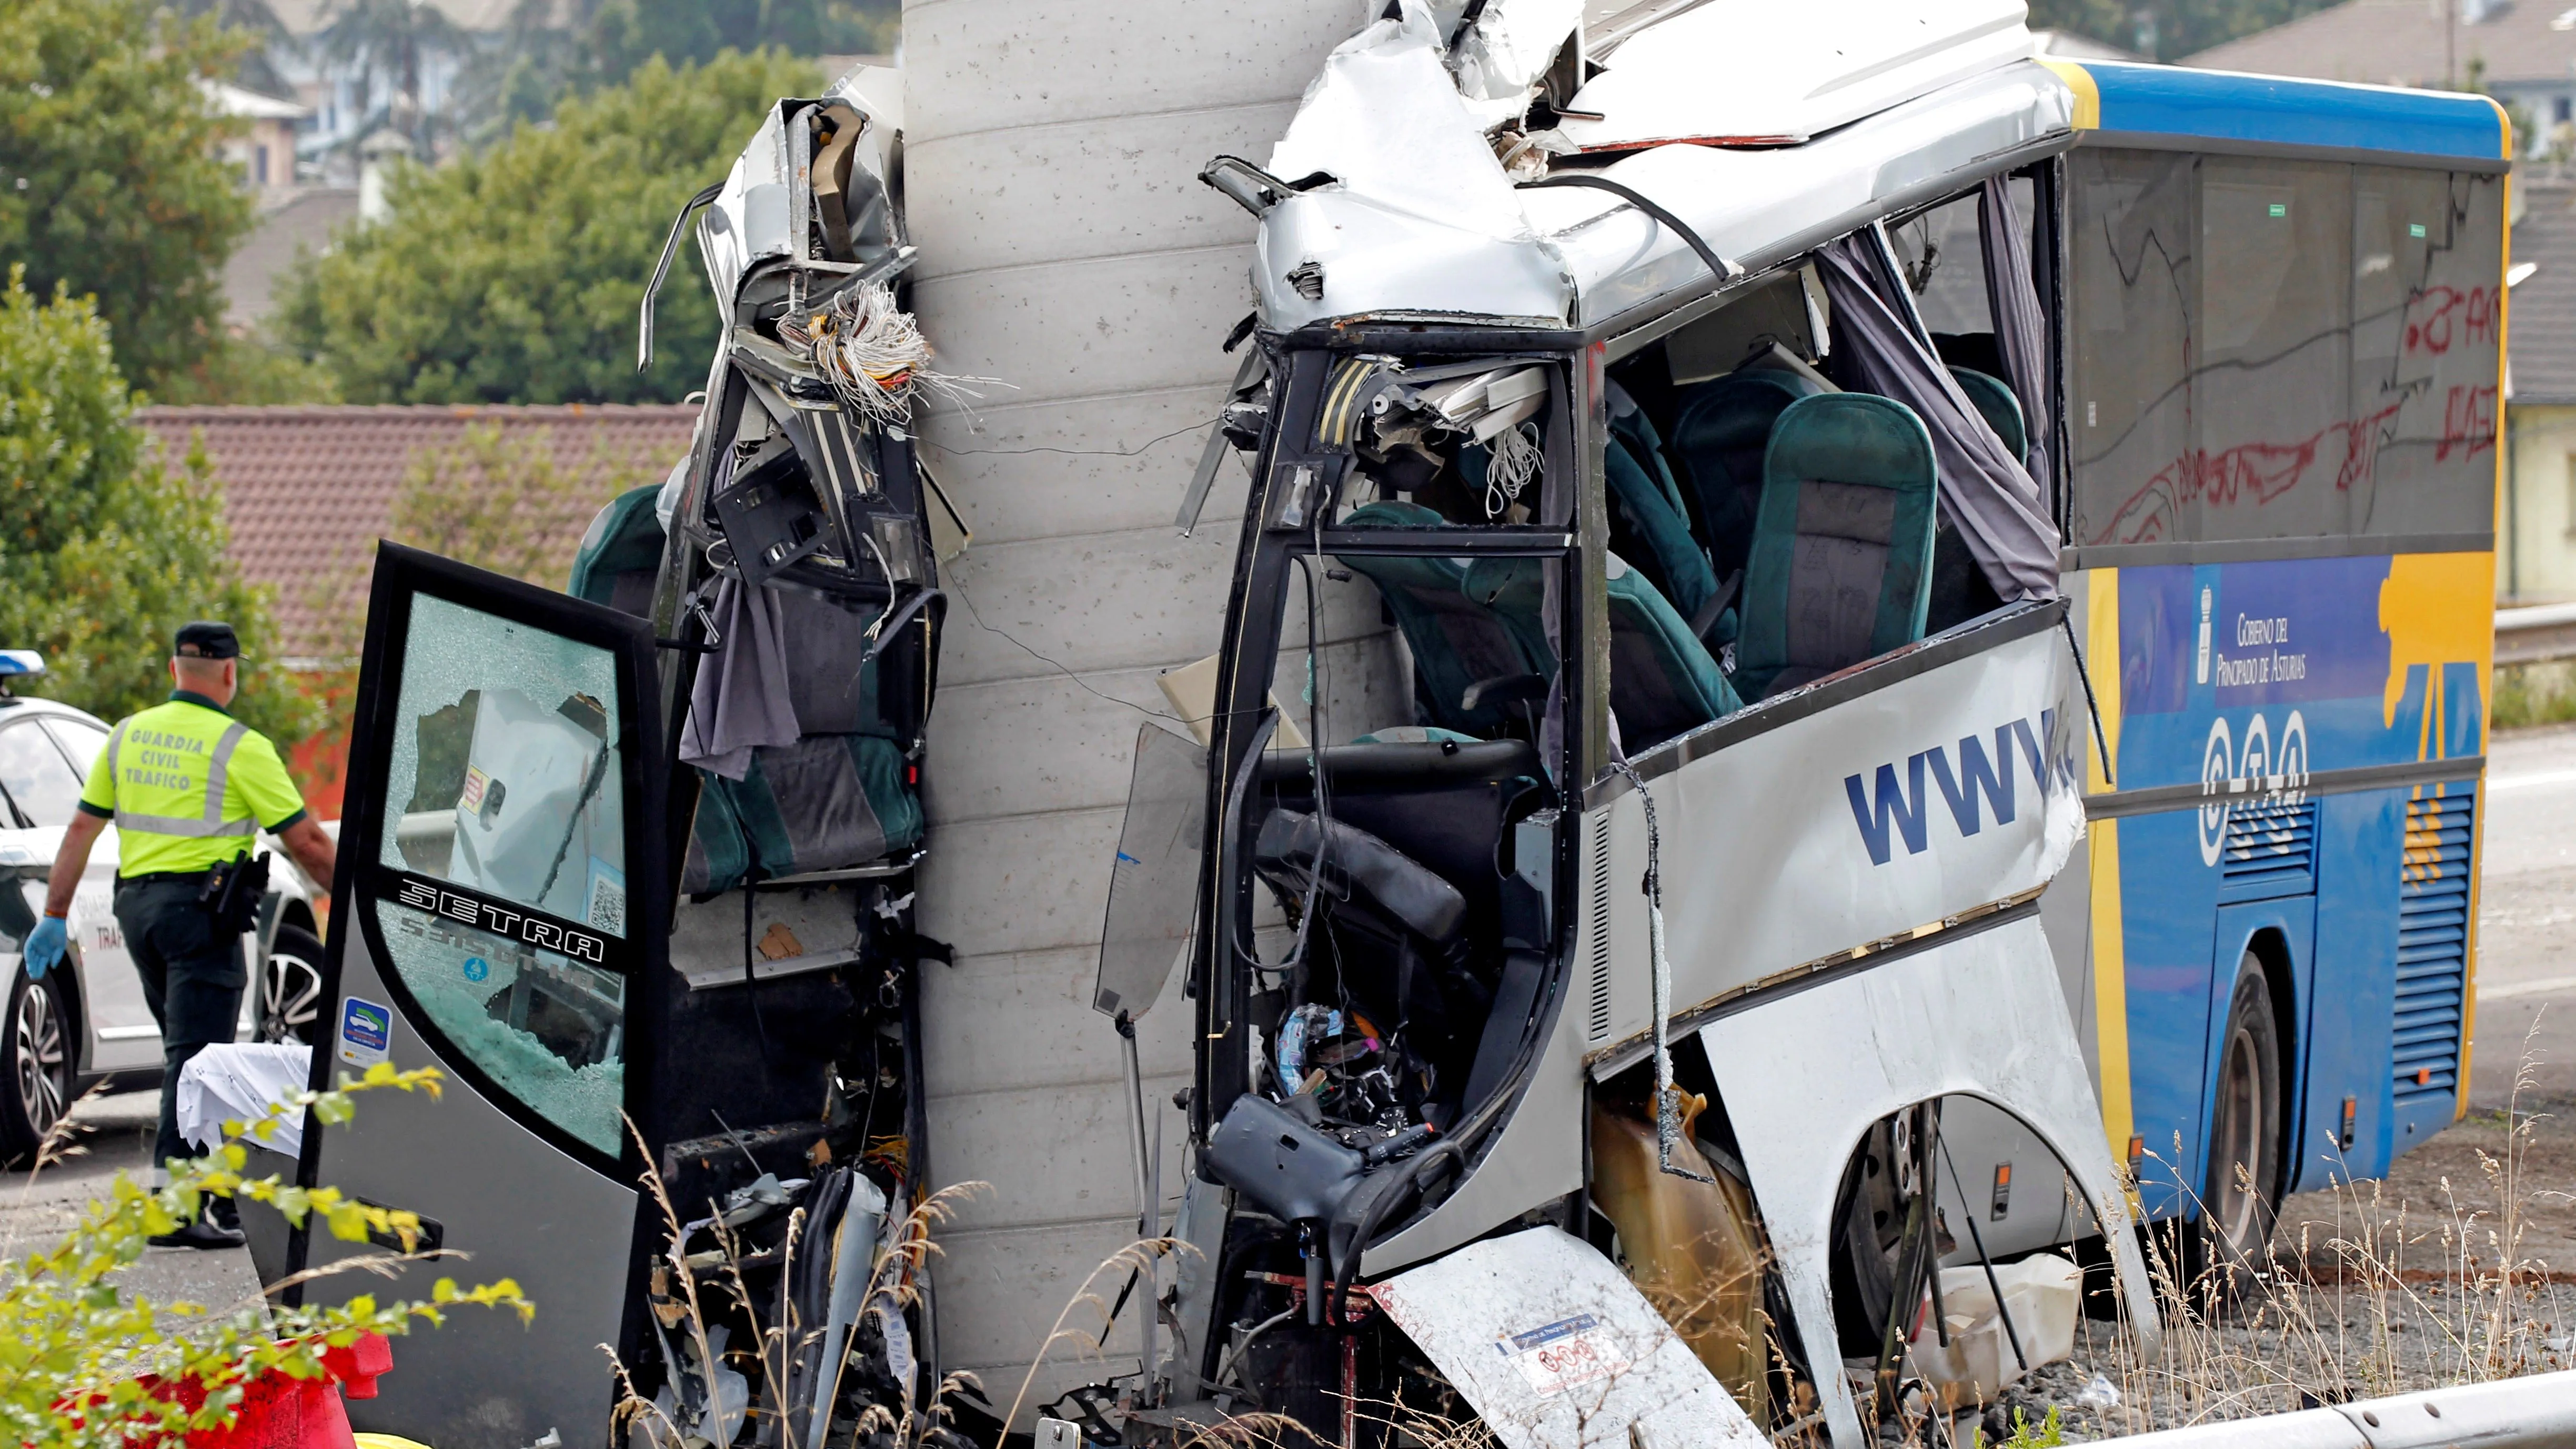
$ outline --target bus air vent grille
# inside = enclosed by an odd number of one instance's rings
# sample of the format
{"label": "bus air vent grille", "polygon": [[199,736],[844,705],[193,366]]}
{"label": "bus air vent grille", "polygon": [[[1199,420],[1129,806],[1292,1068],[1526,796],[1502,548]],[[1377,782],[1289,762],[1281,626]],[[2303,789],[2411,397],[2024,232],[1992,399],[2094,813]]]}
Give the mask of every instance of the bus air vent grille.
{"label": "bus air vent grille", "polygon": [[1612,1024],[1611,967],[1610,852],[1606,814],[1597,824],[1590,837],[1587,901],[1589,942],[1587,1042],[1595,1044],[1608,1040]]}
{"label": "bus air vent grille", "polygon": [[2474,796],[2470,788],[2452,784],[2446,794],[2410,800],[2406,807],[2392,1040],[2394,1096],[2398,1103],[2455,1091],[2464,1009],[2466,953],[2470,927],[2470,876]]}
{"label": "bus air vent grille", "polygon": [[2316,806],[2313,800],[2299,803],[2254,803],[2235,805],[2229,809],[2220,862],[2222,896],[2231,900],[2307,893],[2314,889]]}

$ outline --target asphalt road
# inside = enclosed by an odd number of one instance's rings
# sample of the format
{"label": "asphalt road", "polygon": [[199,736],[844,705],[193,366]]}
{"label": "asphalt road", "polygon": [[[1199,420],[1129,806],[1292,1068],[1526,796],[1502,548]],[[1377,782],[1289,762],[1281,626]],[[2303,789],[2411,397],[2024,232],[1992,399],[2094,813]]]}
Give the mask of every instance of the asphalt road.
{"label": "asphalt road", "polygon": [[2500,734],[2491,743],[2484,806],[2483,876],[2480,887],[2477,998],[2472,1054],[2471,1102],[2474,1109],[2503,1109],[2528,1050],[2530,1082],[2524,1095],[2576,1105],[2576,726]]}
{"label": "asphalt road", "polygon": [[[75,1223],[83,1205],[104,1193],[119,1171],[132,1172],[139,1181],[148,1168],[158,1104],[157,1090],[94,1096],[78,1106],[77,1117],[84,1127],[76,1144],[82,1151],[32,1177],[20,1174],[0,1192],[0,1255],[16,1257],[52,1244]],[[142,1260],[119,1276],[124,1286],[156,1304],[195,1303],[218,1315],[256,1298],[260,1288],[246,1250],[147,1249]]]}

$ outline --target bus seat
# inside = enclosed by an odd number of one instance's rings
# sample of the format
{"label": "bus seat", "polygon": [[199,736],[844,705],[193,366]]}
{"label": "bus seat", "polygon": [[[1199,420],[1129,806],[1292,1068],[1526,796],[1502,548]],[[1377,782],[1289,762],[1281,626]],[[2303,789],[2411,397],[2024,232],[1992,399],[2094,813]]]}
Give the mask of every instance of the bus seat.
{"label": "bus seat", "polygon": [[1761,492],[1763,455],[1777,417],[1802,394],[1793,375],[1767,370],[1730,374],[1682,390],[1671,446],[1706,528],[1714,569],[1720,577],[1733,576],[1745,567]]}
{"label": "bus seat", "polygon": [[578,546],[565,590],[574,596],[640,616],[649,616],[666,537],[655,511],[655,501],[663,486],[657,481],[627,491],[603,507],[588,526]]}
{"label": "bus seat", "polygon": [[1937,473],[1929,433],[1915,412],[1895,400],[1870,394],[1836,393],[1801,399],[1781,414],[1766,452],[1764,488],[1748,565],[1736,677],[1754,699],[1810,681],[1922,637],[1926,622]]}
{"label": "bus seat", "polygon": [[[1462,590],[1466,569],[1452,559],[1350,555],[1335,560],[1376,584],[1412,655],[1431,724],[1483,739],[1504,734],[1511,717],[1507,701],[1496,701],[1469,708],[1462,701],[1470,685],[1533,673],[1553,674],[1553,659],[1532,659],[1512,629],[1488,609],[1470,601]],[[1389,500],[1367,504],[1349,514],[1339,526],[1349,529],[1435,527],[1445,522],[1433,509],[1415,503]]]}
{"label": "bus seat", "polygon": [[[1741,708],[1742,701],[1711,654],[1649,580],[1615,554],[1607,554],[1606,587],[1611,638],[1611,707],[1619,722],[1623,746],[1637,752]],[[1506,619],[1537,621],[1542,602],[1538,566],[1532,559],[1482,559],[1469,570],[1466,587],[1469,597],[1488,604]]]}
{"label": "bus seat", "polygon": [[1949,370],[1973,406],[1995,432],[2015,461],[2026,460],[2028,453],[2028,433],[2019,401],[2008,385],[1991,374],[1953,365]]}
{"label": "bus seat", "polygon": [[1719,579],[1691,531],[1689,518],[1657,450],[1641,460],[1631,442],[1614,428],[1605,456],[1613,547],[1628,551],[1658,587],[1688,615],[1695,617],[1716,594]]}

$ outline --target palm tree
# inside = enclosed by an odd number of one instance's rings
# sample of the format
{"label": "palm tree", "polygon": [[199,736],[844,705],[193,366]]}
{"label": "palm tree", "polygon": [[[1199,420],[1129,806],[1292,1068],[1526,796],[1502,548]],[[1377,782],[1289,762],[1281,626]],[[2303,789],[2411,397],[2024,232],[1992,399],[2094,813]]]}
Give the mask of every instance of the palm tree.
{"label": "palm tree", "polygon": [[180,0],[177,9],[185,19],[212,14],[224,28],[247,32],[254,43],[245,51],[238,70],[238,82],[252,89],[281,97],[292,96],[292,89],[276,69],[273,58],[278,52],[294,52],[300,45],[267,0]]}
{"label": "palm tree", "polygon": [[[468,37],[441,11],[425,0],[330,0],[323,12],[328,21],[317,39],[324,64],[353,73],[357,89],[357,108],[364,119],[354,133],[361,137],[383,125],[408,139],[416,156],[423,161],[434,159],[433,117],[425,111],[421,101],[424,61],[435,54],[457,57],[469,50]],[[380,107],[374,99],[380,79],[391,86]]]}

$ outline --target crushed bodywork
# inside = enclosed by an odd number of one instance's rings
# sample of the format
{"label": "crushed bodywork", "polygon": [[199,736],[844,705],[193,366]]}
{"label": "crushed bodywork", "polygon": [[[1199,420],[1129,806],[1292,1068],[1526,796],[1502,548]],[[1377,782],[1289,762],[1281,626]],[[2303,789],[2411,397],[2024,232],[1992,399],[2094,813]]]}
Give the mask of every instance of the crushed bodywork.
{"label": "crushed bodywork", "polygon": [[[849,1443],[862,1423],[918,1423],[940,1388],[921,1258],[927,1186],[918,975],[945,950],[914,929],[914,875],[925,854],[920,772],[945,614],[939,567],[965,540],[913,453],[912,404],[939,381],[905,300],[900,128],[893,71],[858,69],[818,96],[775,104],[728,177],[684,207],[654,280],[659,286],[692,216],[722,325],[690,451],[668,478],[612,501],[583,538],[566,597],[388,545],[378,565],[349,801],[356,896],[332,958],[337,1053],[315,1069],[436,1061],[457,1087],[436,1114],[391,1109],[308,1136],[304,1173],[422,1213],[431,1238],[525,1284],[558,1326],[540,1338],[436,1335],[406,1351],[406,1371],[356,1421],[456,1445],[598,1440],[624,1393],[638,1444],[723,1444],[756,1421],[766,1442]],[[288,1273],[348,1250],[306,1232],[291,1243]],[[651,356],[649,293],[638,355]]]}
{"label": "crushed bodywork", "polygon": [[[1662,1442],[1650,1404],[1557,1378],[1483,1379],[1522,1346],[1565,1336],[1631,1364],[1610,1326],[1628,1307],[1566,1301],[1481,1303],[1476,1325],[1401,1310],[1407,1291],[1538,1251],[1579,1254],[1648,1301],[1752,1434],[1813,1408],[1841,1444],[1903,1408],[1914,1300],[1971,1247],[1949,1235],[1966,1213],[1935,1171],[1944,1111],[2016,1122],[2051,1151],[2118,1266],[2135,1331],[2152,1347],[2157,1321],[2037,900],[2082,839],[2086,698],[2056,584],[2057,536],[2037,427],[2004,441],[1993,389],[2038,419],[2049,366],[2024,236],[1987,220],[1979,266],[2002,298],[1969,378],[1915,300],[1932,268],[1897,256],[1888,228],[1941,202],[1997,219],[2073,136],[2074,97],[2031,53],[2018,4],[1952,6],[1932,18],[1853,5],[1855,33],[1680,3],[1600,17],[1552,0],[1446,5],[1399,0],[1332,55],[1268,158],[1217,157],[1201,178],[1260,217],[1245,363],[1182,509],[1191,524],[1228,451],[1254,473],[1204,752],[1146,728],[1112,903],[1101,990],[1125,1033],[1177,952],[1199,1028],[1188,1237],[1221,1271],[1178,1275],[1135,1404],[1258,1405],[1346,1444],[1370,1439],[1336,1404],[1442,1404],[1511,1438],[1577,1405],[1582,1437]],[[1686,1222],[1718,1257],[1672,1242]]]}

